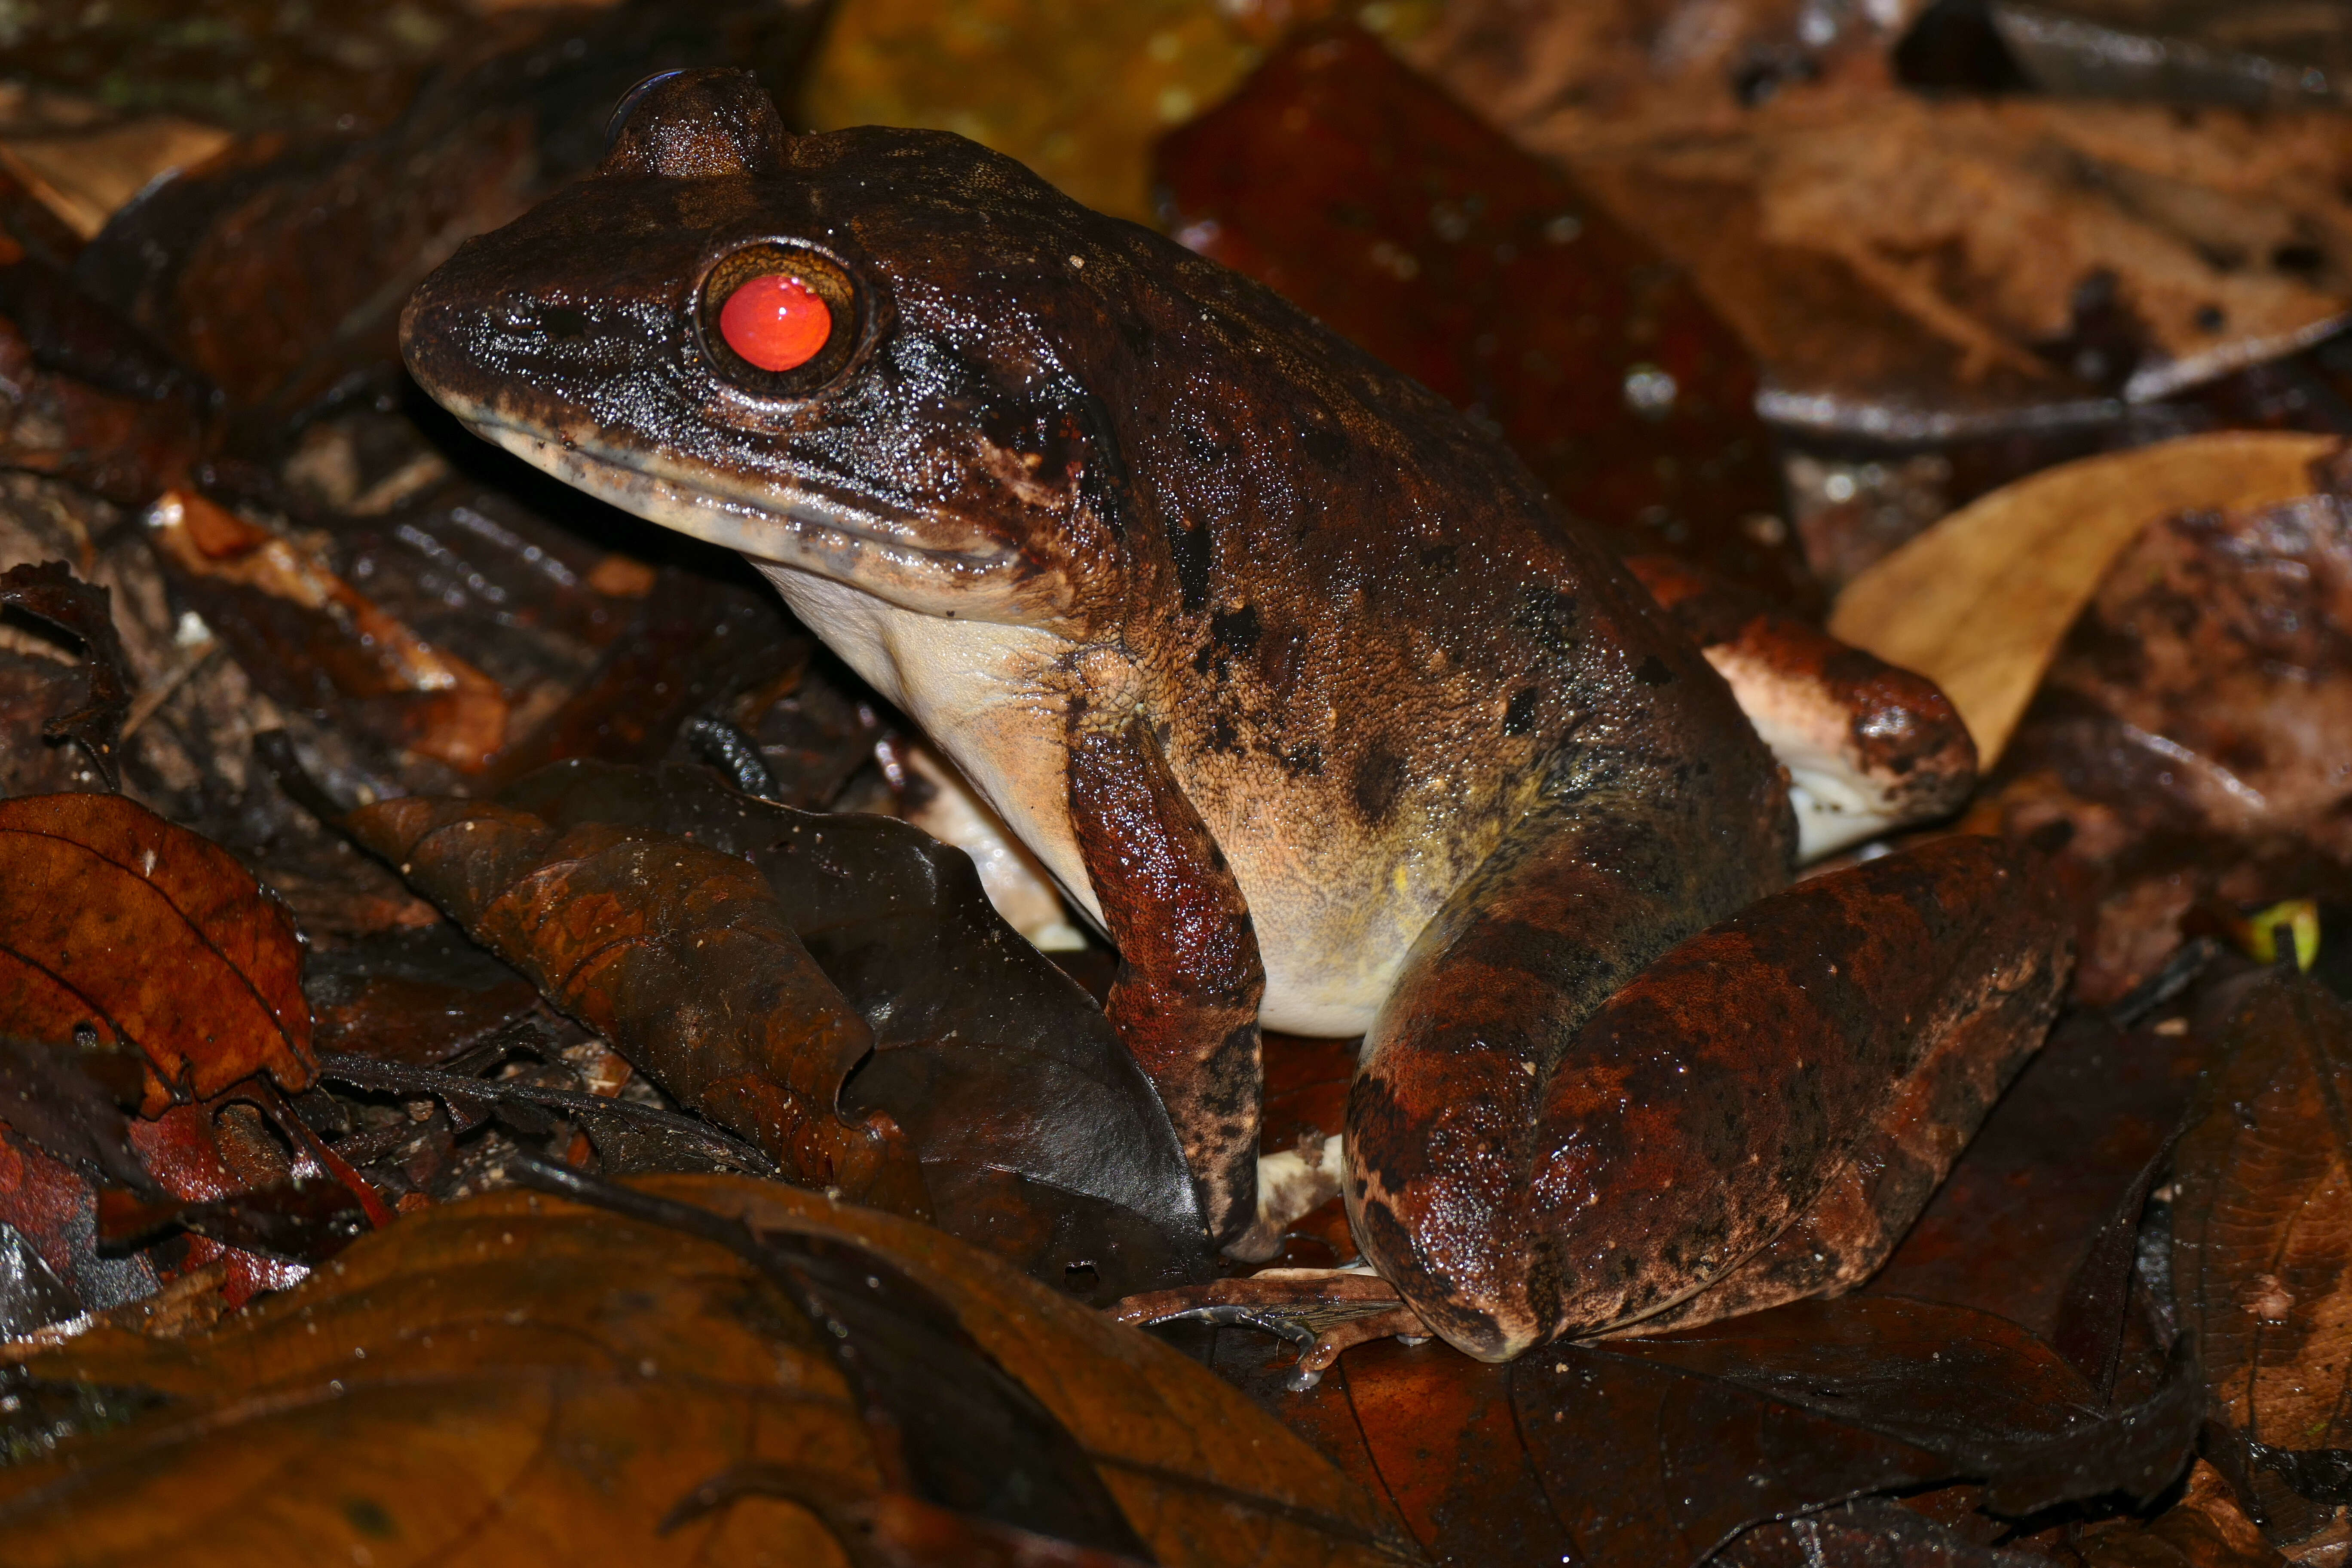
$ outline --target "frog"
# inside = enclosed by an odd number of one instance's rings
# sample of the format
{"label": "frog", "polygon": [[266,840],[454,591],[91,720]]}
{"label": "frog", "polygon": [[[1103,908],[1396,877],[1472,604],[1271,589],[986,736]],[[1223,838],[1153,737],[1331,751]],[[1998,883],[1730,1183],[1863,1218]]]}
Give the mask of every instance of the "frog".
{"label": "frog", "polygon": [[1502,1361],[1554,1340],[1651,1329],[1852,1284],[1874,1268],[2050,1022],[2066,972],[2065,928],[2022,849],[1960,835],[1792,883],[1800,847],[1844,805],[1864,831],[1952,810],[1973,784],[1974,754],[1942,694],[1782,616],[1726,613],[1670,570],[1646,587],[1486,427],[1255,283],[1141,226],[1084,208],[1014,161],[947,132],[872,127],[794,134],[749,75],[717,68],[656,77],[622,101],[593,174],[449,256],[407,302],[401,342],[415,380],[475,434],[636,517],[741,552],[798,616],[930,738],[1118,955],[1107,1010],[1173,1121],[1213,1242],[1263,1261],[1286,1218],[1261,1204],[1264,1031],[1361,1040],[1337,1178],[1362,1259],[1433,1332],[1475,1357]]}

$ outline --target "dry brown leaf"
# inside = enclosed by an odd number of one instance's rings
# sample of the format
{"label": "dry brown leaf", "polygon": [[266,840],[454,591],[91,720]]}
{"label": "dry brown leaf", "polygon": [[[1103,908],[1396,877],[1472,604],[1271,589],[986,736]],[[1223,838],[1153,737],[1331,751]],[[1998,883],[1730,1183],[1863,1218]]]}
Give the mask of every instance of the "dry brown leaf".
{"label": "dry brown leaf", "polygon": [[2336,449],[2335,438],[2294,434],[2233,432],[2194,437],[2128,452],[2099,456],[2051,468],[1991,493],[1951,515],[1858,576],[1841,595],[1829,623],[1833,636],[1937,681],[1961,713],[1987,769],[1998,758],[2060,644],[2118,552],[2152,521],[2188,509],[2272,505],[2314,490],[2312,467]]}
{"label": "dry brown leaf", "polygon": [[24,182],[37,198],[84,239],[93,237],[117,210],[160,175],[202,163],[234,140],[226,130],[173,115],[160,113],[76,134],[16,138],[0,144],[0,165]]}
{"label": "dry brown leaf", "polygon": [[2198,1333],[2214,1418],[2229,1436],[2207,1447],[2218,1460],[2236,1447],[2242,1481],[2269,1541],[2300,1563],[2340,1563],[2352,1527],[2339,1481],[2326,1484],[2352,1435],[2345,1401],[2352,1339],[2352,1136],[2345,1110],[2352,1090],[2352,1013],[2322,984],[2290,971],[2263,974],[2223,1027],[2224,1057],[2205,1083],[2199,1115],[2178,1145],[2172,1271],[2183,1324]]}
{"label": "dry brown leaf", "polygon": [[[416,752],[469,773],[483,769],[506,741],[511,704],[498,683],[456,654],[434,647],[338,576],[315,550],[244,520],[192,491],[169,490],[148,511],[149,532],[166,562],[191,579],[221,591],[244,591],[296,620],[307,634],[298,651],[320,667],[333,689],[381,722],[374,727]],[[273,668],[283,678],[293,659],[273,659],[267,647],[239,650],[267,685]],[[215,615],[215,628],[234,637],[246,626],[242,616]],[[281,694],[298,701],[301,692]]]}
{"label": "dry brown leaf", "polygon": [[66,1042],[81,1027],[138,1047],[150,1065],[144,1111],[156,1116],[178,1099],[210,1097],[262,1070],[289,1090],[306,1088],[314,1075],[309,1007],[299,988],[301,945],[285,907],[220,847],[118,795],[67,794],[0,801],[0,1031],[36,1040]]}
{"label": "dry brown leaf", "polygon": [[[334,1563],[468,1564],[968,1563],[973,1556],[871,1556],[835,1539],[810,1505],[729,1489],[729,1477],[793,1475],[845,1500],[872,1497],[884,1474],[830,1342],[766,1273],[712,1242],[566,1203],[512,1191],[429,1211],[357,1244],[301,1288],[202,1335],[164,1342],[103,1327],[26,1364],[35,1377],[164,1394],[171,1402],[128,1425],[68,1443],[56,1458],[0,1471],[0,1557],[14,1564]],[[928,1227],[747,1179],[667,1177],[638,1186],[880,1264],[942,1305],[961,1331],[1066,1429],[1160,1563],[1256,1563],[1276,1568],[1394,1563],[1371,1500],[1242,1394],[1179,1353],[1112,1323]],[[722,1500],[703,1511],[687,1506],[706,1486]],[[950,1427],[967,1413],[950,1405],[933,1414]]]}
{"label": "dry brown leaf", "polygon": [[1781,0],[1622,0],[1562,8],[1471,0],[1411,50],[1416,61],[1531,150],[1567,162],[1616,216],[1685,266],[1769,370],[1765,412],[1789,424],[1874,437],[1929,437],[2012,416],[2023,406],[2151,399],[2301,346],[2340,322],[2352,298],[2352,140],[2335,113],[2272,114],[2022,98],[1927,100],[1895,87],[1886,67],[1894,18],[1835,17]]}

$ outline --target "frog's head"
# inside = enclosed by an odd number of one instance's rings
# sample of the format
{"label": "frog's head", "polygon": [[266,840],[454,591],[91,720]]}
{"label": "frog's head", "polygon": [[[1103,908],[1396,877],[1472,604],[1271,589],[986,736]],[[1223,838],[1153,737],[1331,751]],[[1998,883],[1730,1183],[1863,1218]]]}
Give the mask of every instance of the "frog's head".
{"label": "frog's head", "polygon": [[1118,439],[1099,402],[1097,348],[1131,361],[1134,344],[1118,341],[1123,246],[1165,240],[1079,208],[1014,163],[948,133],[869,129],[794,138],[747,73],[709,70],[654,78],[621,104],[600,169],[506,227],[467,242],[419,288],[402,321],[404,353],[421,384],[475,430],[572,484],[650,520],[782,566],[819,574],[920,613],[1052,626],[1120,592],[1123,476]]}

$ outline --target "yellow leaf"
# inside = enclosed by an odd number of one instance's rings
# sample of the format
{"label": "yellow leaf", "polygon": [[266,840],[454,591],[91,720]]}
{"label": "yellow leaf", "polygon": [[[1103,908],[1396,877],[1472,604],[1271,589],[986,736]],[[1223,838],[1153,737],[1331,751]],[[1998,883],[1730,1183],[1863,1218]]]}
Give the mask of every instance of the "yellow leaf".
{"label": "yellow leaf", "polygon": [[2312,466],[2339,445],[2335,437],[2289,433],[2232,432],[2195,437],[2058,466],[1990,493],[1949,516],[1858,576],[1841,595],[1828,626],[1833,636],[1937,681],[1960,711],[1988,770],[2000,755],[2064,635],[2120,551],[2151,521],[2186,510],[2267,506],[2314,491]]}

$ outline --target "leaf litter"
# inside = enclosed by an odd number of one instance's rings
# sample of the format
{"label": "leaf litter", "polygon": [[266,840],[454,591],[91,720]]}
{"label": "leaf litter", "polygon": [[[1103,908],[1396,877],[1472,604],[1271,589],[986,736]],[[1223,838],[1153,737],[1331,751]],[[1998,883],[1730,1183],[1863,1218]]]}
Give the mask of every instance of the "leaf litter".
{"label": "leaf litter", "polygon": [[[0,637],[0,755],[47,844],[153,847],[184,917],[147,912],[121,853],[75,877],[24,839],[0,888],[0,948],[92,934],[147,961],[14,969],[0,1089],[0,1313],[25,1368],[0,1395],[6,1555],[244,1560],[264,1530],[294,1556],[571,1548],[583,1562],[778,1552],[806,1562],[1416,1561],[1918,1564],[2333,1563],[2352,1497],[2334,1417],[2332,1062],[2351,901],[2333,754],[2339,502],[2326,459],[2351,430],[2339,312],[2335,121],[2070,100],[2045,40],[2003,100],[1905,85],[1962,59],[1937,8],[1625,0],[1569,10],[1171,5],[1085,37],[1043,1],[899,48],[928,13],[846,0],[800,79],[823,8],[674,20],[638,4],[403,35],[360,99],[323,63],[223,89],[205,51],[284,48],[257,13],[173,55],[124,16],[43,24],[0,121],[1,566],[32,587]],[[1300,1394],[1295,1350],[1236,1322],[1129,1330],[1084,1310],[1210,1278],[1167,1123],[1101,1016],[1102,948],[1040,955],[994,910],[969,860],[885,814],[944,824],[906,759],[921,741],[734,568],[544,485],[405,401],[382,330],[426,247],[512,213],[591,160],[611,96],[667,60],[756,59],[788,100],[977,131],[1130,213],[1161,217],[1491,420],[1593,521],[1810,612],[1848,577],[1832,626],[1943,681],[2000,770],[1966,822],[2052,854],[2086,955],[2069,1012],[1874,1279],[1851,1295],[1488,1368],[1432,1343],[1356,1342]],[[1336,1151],[1350,1047],[1270,1039],[1265,1150],[1307,1165]],[[90,194],[139,189],[177,142],[141,129],[156,111],[200,117],[243,140],[107,221]],[[694,942],[755,948],[793,1006],[724,997]],[[2259,929],[2287,900],[2318,937],[2312,980],[2273,971]],[[1297,1225],[1279,1262],[1330,1267],[1355,1250],[1331,1205]],[[836,1185],[861,1127],[885,1150],[845,1184],[902,1213],[841,1207],[761,1177]],[[356,827],[496,952],[475,945],[341,835]],[[1602,322],[1607,374],[1578,380],[1582,313]],[[517,1178],[607,1205],[604,1216],[510,1190]],[[355,123],[320,137],[317,105],[340,93]],[[1942,510],[1985,498],[1873,570]]]}

